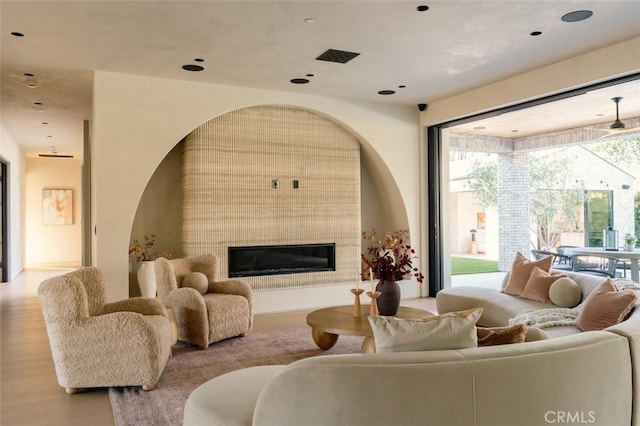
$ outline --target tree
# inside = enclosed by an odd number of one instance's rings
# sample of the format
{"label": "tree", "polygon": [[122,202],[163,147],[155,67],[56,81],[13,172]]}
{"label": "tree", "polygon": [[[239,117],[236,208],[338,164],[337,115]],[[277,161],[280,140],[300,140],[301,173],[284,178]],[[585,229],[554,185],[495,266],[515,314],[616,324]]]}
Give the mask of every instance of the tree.
{"label": "tree", "polygon": [[640,176],[640,136],[633,139],[627,140],[616,140],[583,145],[587,149],[619,167],[636,177]]}
{"label": "tree", "polygon": [[[558,243],[563,225],[575,230],[577,218],[577,208],[582,204],[584,193],[583,188],[576,188],[570,185],[571,172],[561,160],[552,160],[547,157],[543,158],[530,157],[530,189],[532,194],[530,208],[531,212],[532,226],[536,233],[538,241],[532,244],[537,248],[550,249]],[[481,163],[476,161],[470,174],[471,181],[470,185],[474,196],[483,207],[488,208],[497,207],[497,164],[493,162]]]}
{"label": "tree", "polygon": [[484,208],[492,208],[497,206],[497,164],[494,162],[482,163],[475,159],[472,170],[470,174],[471,181],[470,186],[474,196]]}
{"label": "tree", "polygon": [[532,214],[532,226],[536,230],[538,242],[533,245],[543,249],[549,250],[559,242],[563,225],[575,230],[577,218],[577,209],[583,202],[584,190],[575,188],[575,186],[570,184],[571,172],[564,162],[557,159],[553,160],[548,157],[542,158],[531,157],[531,177],[530,182],[532,193],[530,209]]}

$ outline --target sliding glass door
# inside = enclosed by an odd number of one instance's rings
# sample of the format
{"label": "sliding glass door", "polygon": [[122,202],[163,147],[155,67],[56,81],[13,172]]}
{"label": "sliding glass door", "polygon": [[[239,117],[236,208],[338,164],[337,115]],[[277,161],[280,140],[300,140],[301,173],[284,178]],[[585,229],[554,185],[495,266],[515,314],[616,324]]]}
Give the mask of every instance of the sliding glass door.
{"label": "sliding glass door", "polygon": [[[613,228],[623,235],[636,233],[633,208],[635,195],[640,193],[637,182],[640,177],[640,137],[637,132],[611,133],[605,122],[599,129],[588,123],[575,127],[537,131],[535,124],[542,107],[564,112],[563,107],[580,109],[581,95],[609,99],[610,95],[639,80],[640,73],[558,95],[429,127],[426,132],[428,211],[429,295],[434,296],[440,289],[456,285],[499,286],[517,251],[531,258],[531,249],[554,251],[561,245],[602,247],[603,230]],[[518,132],[519,125],[529,133]]]}

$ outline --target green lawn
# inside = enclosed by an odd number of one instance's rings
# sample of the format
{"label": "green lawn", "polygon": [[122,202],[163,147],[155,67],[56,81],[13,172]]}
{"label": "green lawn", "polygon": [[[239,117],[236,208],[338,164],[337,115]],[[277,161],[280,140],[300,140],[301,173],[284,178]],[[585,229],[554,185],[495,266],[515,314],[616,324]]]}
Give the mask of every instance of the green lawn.
{"label": "green lawn", "polygon": [[452,275],[473,274],[479,273],[498,272],[498,260],[489,260],[460,257],[452,257],[451,260]]}

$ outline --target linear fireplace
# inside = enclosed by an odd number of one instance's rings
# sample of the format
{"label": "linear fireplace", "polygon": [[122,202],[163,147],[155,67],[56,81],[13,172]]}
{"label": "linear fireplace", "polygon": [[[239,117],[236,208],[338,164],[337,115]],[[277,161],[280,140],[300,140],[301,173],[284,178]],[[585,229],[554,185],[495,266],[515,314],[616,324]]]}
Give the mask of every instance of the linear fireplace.
{"label": "linear fireplace", "polygon": [[325,271],[335,271],[335,243],[321,244],[281,245],[238,247],[228,247],[228,271],[230,278],[239,277],[316,272]]}

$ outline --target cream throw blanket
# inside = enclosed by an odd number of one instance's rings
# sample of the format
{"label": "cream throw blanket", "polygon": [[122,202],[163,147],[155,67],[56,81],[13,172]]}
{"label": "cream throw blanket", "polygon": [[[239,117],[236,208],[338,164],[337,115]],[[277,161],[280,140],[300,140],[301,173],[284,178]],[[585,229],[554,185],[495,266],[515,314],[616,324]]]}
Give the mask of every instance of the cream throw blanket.
{"label": "cream throw blanket", "polygon": [[550,308],[526,310],[518,314],[513,318],[509,320],[509,325],[512,325],[520,323],[526,324],[529,326],[540,328],[545,328],[557,326],[575,326],[579,310],[576,308]]}
{"label": "cream throw blanket", "polygon": [[[526,310],[516,315],[516,317],[509,319],[509,325],[521,323],[534,327],[541,328],[545,328],[557,326],[575,326],[577,317],[579,312],[580,304],[576,307],[572,308],[560,308],[562,307]],[[640,285],[630,280],[622,278],[616,278],[614,282],[618,290],[631,289],[636,290],[640,289]]]}

